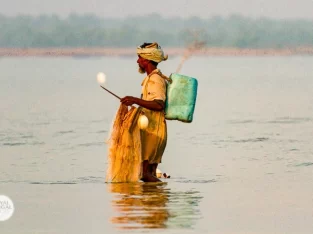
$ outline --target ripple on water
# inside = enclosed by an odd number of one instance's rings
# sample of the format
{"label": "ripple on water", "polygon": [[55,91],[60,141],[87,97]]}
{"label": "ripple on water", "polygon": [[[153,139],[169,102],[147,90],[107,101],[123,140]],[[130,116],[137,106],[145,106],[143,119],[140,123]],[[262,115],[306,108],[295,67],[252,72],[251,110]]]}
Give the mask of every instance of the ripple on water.
{"label": "ripple on water", "polygon": [[270,139],[267,137],[258,137],[256,138],[249,138],[245,139],[235,140],[232,142],[239,143],[247,143],[262,142],[267,141]]}
{"label": "ripple on water", "polygon": [[181,180],[175,180],[175,182],[182,183],[194,183],[198,184],[207,183],[214,183],[218,181],[214,179],[206,180],[195,180],[183,179]]}
{"label": "ripple on water", "polygon": [[306,117],[300,118],[284,117],[279,117],[281,118],[277,118],[273,120],[268,121],[265,123],[275,124],[279,123],[280,124],[287,124],[298,123],[311,122],[312,120],[312,118]]}
{"label": "ripple on water", "polygon": [[31,142],[5,142],[1,144],[4,146],[12,146],[10,147],[17,146],[28,145],[32,146],[39,145],[43,145],[46,143],[37,141],[33,141]]}
{"label": "ripple on water", "polygon": [[2,136],[0,139],[0,145],[12,147],[17,146],[29,145],[32,146],[37,145],[41,145],[45,144],[44,142],[36,140],[36,138],[30,133],[22,133],[11,131],[9,132],[3,132],[0,136]]}
{"label": "ripple on water", "polygon": [[3,146],[18,146],[25,145],[28,143],[17,142],[13,142],[15,143],[2,143]]}
{"label": "ripple on water", "polygon": [[30,139],[35,137],[32,135],[22,135],[21,138],[24,139]]}
{"label": "ripple on water", "polygon": [[299,149],[295,148],[293,148],[288,151],[299,151]]}
{"label": "ripple on water", "polygon": [[0,183],[20,183],[42,185],[60,185],[65,184],[63,185],[74,184],[104,184],[105,178],[103,177],[88,176],[84,177],[79,177],[74,179],[66,180],[60,180],[52,181],[54,180],[49,180],[43,181],[45,180],[40,181],[28,180],[4,180],[0,181]]}
{"label": "ripple on water", "polygon": [[85,147],[96,146],[100,146],[104,144],[103,142],[90,142],[88,143],[84,143],[76,145],[79,147]]}
{"label": "ripple on water", "polygon": [[33,146],[38,145],[42,145],[46,144],[43,142],[39,142],[35,141],[33,142],[14,142],[10,143],[6,142],[7,143],[2,143],[3,146],[17,146],[28,145]]}
{"label": "ripple on water", "polygon": [[105,119],[100,119],[96,120],[92,120],[91,123],[101,123],[105,122]]}
{"label": "ripple on water", "polygon": [[104,183],[105,179],[104,177],[88,176],[84,176],[86,177],[78,177],[76,180],[77,182],[82,183]]}
{"label": "ripple on water", "polygon": [[69,130],[67,131],[59,131],[54,134],[54,136],[62,136],[68,134],[75,133],[75,131],[73,130]]}
{"label": "ripple on water", "polygon": [[253,143],[269,141],[271,139],[267,137],[257,137],[255,138],[250,138],[235,140],[227,139],[217,140],[213,141],[213,144],[218,145],[220,143]]}
{"label": "ripple on water", "polygon": [[44,185],[61,184],[77,184],[76,182],[70,181],[39,181],[23,180],[24,181],[20,180],[4,180],[0,181],[2,183],[6,183],[23,184],[29,184],[40,185]]}
{"label": "ripple on water", "polygon": [[249,120],[232,120],[228,121],[228,123],[233,124],[243,124],[254,123],[257,121],[253,120],[247,119]]}
{"label": "ripple on water", "polygon": [[49,185],[58,184],[62,185],[62,184],[66,185],[71,184],[77,184],[77,183],[69,181],[57,181],[53,182],[29,182],[29,184],[33,184],[44,185]]}
{"label": "ripple on water", "polygon": [[295,165],[297,167],[302,167],[313,166],[313,162],[305,162]]}

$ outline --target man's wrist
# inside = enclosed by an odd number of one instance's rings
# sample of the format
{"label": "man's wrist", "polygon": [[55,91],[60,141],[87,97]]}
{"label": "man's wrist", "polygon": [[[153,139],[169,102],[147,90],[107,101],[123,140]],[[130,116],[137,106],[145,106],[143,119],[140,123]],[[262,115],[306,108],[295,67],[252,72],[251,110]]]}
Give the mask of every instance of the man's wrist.
{"label": "man's wrist", "polygon": [[136,97],[133,97],[133,102],[138,105],[140,104],[138,104],[140,99]]}

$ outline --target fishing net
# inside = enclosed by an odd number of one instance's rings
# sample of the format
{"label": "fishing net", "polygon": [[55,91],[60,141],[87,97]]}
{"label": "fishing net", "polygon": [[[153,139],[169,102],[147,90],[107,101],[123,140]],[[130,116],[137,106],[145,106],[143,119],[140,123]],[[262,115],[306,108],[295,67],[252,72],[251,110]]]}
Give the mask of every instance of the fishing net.
{"label": "fishing net", "polygon": [[108,166],[106,178],[106,182],[135,182],[140,179],[141,169],[141,151],[140,130],[137,124],[137,122],[141,112],[139,108],[131,107],[128,111],[128,106],[121,104],[116,114],[111,131],[110,136],[108,142],[107,140],[109,150],[108,155]]}

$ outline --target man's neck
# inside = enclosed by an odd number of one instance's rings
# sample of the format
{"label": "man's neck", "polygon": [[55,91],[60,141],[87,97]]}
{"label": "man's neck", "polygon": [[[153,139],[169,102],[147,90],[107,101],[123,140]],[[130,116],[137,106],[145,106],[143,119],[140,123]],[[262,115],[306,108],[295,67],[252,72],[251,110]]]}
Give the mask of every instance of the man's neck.
{"label": "man's neck", "polygon": [[157,67],[153,65],[152,65],[148,66],[148,68],[146,70],[147,75],[150,75],[156,68],[157,70]]}

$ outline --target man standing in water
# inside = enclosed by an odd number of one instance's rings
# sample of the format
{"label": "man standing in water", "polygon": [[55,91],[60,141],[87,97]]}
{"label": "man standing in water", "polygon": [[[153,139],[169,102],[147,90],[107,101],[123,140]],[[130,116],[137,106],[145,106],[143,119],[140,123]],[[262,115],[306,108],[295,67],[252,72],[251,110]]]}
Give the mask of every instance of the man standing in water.
{"label": "man standing in water", "polygon": [[161,163],[162,158],[167,142],[167,127],[165,117],[166,83],[168,78],[162,75],[159,69],[157,69],[158,63],[167,60],[167,56],[165,56],[160,46],[156,43],[145,43],[137,48],[138,59],[137,62],[139,66],[139,72],[143,74],[146,73],[147,75],[142,83],[142,90],[141,99],[136,97],[128,96],[121,99],[121,103],[122,103],[128,106],[135,104],[139,105],[142,110],[142,113],[148,118],[149,122],[148,127],[140,132],[141,144],[142,166],[142,180],[145,182],[157,182],[161,181],[156,176],[156,170],[159,163]]}

